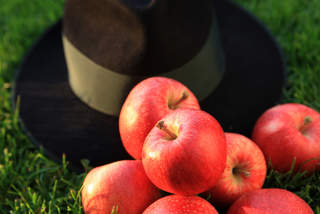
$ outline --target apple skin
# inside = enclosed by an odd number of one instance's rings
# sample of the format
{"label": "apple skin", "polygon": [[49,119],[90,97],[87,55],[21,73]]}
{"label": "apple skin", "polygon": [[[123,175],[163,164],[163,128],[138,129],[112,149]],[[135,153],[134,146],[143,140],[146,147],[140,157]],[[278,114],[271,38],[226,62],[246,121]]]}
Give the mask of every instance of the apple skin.
{"label": "apple skin", "polygon": [[274,169],[280,172],[286,172],[290,170],[295,157],[296,160],[294,172],[301,171],[306,171],[310,173],[320,169],[320,114],[316,111],[302,104],[289,103],[287,104],[282,104],[271,108],[261,115],[254,127],[252,135],[253,142],[256,142],[263,152],[266,158],[267,162],[271,161],[273,169]]}
{"label": "apple skin", "polygon": [[283,189],[273,188],[268,189],[260,189],[252,191],[242,196],[232,204],[227,213],[228,214],[289,214],[294,214],[292,213],[301,214],[312,214],[314,213],[310,206],[302,199],[293,193],[289,191]]}
{"label": "apple skin", "polygon": [[[176,80],[164,77],[152,77],[144,80],[139,83],[131,90],[122,107],[119,117],[119,125],[120,137],[127,152],[135,159],[141,159],[141,154],[144,141],[146,137],[155,124],[159,120],[167,114],[178,108],[191,108],[200,109],[198,101],[194,94],[184,85]],[[180,99],[183,98],[184,93],[188,95],[179,102]],[[177,105],[171,105],[178,102],[180,103]]]}
{"label": "apple skin", "polygon": [[[226,142],[225,135],[222,128],[215,118],[203,111],[192,109],[179,109],[168,114],[152,129],[147,137],[143,147],[142,160],[145,171],[150,180],[159,188],[167,192],[182,195],[194,195],[206,191],[218,182],[225,168],[226,162]],[[167,128],[177,136],[175,139],[171,139],[167,133],[161,129],[157,127],[162,121]]]}
{"label": "apple skin", "polygon": [[141,160],[122,160],[94,168],[88,173],[84,180],[81,192],[82,203],[84,211],[87,214],[111,213],[113,207],[117,205],[119,210],[118,214],[140,214],[152,203],[161,197],[160,190],[155,187],[149,180],[145,174]]}
{"label": "apple skin", "polygon": [[226,137],[227,147],[227,156],[226,167],[222,176],[218,183],[211,189],[205,193],[206,196],[210,196],[210,202],[216,206],[222,208],[226,207],[230,205],[237,199],[244,194],[248,192],[252,191],[256,189],[261,189],[263,185],[266,178],[266,170],[267,172],[266,162],[263,154],[259,147],[250,139],[242,135],[234,133],[225,133]]}
{"label": "apple skin", "polygon": [[158,200],[149,206],[142,214],[201,214],[218,214],[217,210],[208,202],[205,200],[197,196],[189,196],[173,195],[169,195]]}

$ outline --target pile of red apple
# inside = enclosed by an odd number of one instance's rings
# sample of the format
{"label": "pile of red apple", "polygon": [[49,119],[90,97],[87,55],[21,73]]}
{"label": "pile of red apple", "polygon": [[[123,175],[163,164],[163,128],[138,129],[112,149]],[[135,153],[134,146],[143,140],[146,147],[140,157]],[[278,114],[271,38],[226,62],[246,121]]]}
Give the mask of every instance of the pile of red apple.
{"label": "pile of red apple", "polygon": [[92,169],[85,178],[81,194],[83,207],[86,214],[100,213],[107,214],[116,211],[120,214],[187,214],[196,213],[211,214],[218,213],[216,208],[226,208],[228,214],[243,213],[254,214],[258,213],[305,214],[314,213],[308,204],[296,195],[286,190],[273,188],[267,189],[262,189],[266,176],[266,163],[271,162],[273,169],[283,173],[289,170],[294,159],[295,161],[294,172],[303,171],[310,173],[320,169],[320,114],[307,106],[293,103],[278,105],[266,111],[257,121],[253,130],[252,139],[236,133],[225,133],[217,120],[211,115],[201,110],[197,99],[189,89],[178,81],[162,77],[154,77],[143,80],[132,89],[122,107],[119,119],[119,127],[121,139],[126,150],[135,160],[124,160],[108,164]]}

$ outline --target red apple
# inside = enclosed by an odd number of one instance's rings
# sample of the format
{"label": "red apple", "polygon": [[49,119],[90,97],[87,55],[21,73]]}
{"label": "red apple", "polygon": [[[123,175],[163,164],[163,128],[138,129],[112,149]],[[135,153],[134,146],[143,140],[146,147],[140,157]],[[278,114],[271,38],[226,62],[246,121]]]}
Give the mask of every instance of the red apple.
{"label": "red apple", "polygon": [[303,200],[299,197],[293,193],[283,189],[272,188],[270,189],[260,189],[252,191],[242,196],[232,204],[227,213],[228,214],[289,214],[313,214],[311,207]]}
{"label": "red apple", "polygon": [[196,97],[188,88],[181,83],[175,80],[163,77],[151,77],[140,82],[131,90],[122,107],[119,118],[119,128],[121,139],[126,150],[130,155],[136,159],[141,159],[141,154],[144,141],[149,132],[156,123],[159,120],[167,114],[179,108],[191,108],[200,109],[200,107]]}
{"label": "red apple", "polygon": [[210,203],[203,199],[197,196],[187,196],[173,195],[169,195],[158,200],[149,206],[142,214],[219,214],[216,210]]}
{"label": "red apple", "polygon": [[148,177],[156,186],[165,191],[181,195],[193,195],[203,192],[207,190],[217,183],[223,172],[226,162],[226,142],[223,130],[214,117],[204,111],[192,109],[179,109],[172,112],[159,121],[156,126],[152,129],[147,137],[143,147],[142,160],[144,168]]}
{"label": "red apple", "polygon": [[265,155],[267,162],[271,161],[273,168],[280,172],[286,172],[290,170],[294,159],[296,159],[295,167],[294,171],[305,171],[312,172],[320,169],[320,114],[316,111],[304,105],[300,104],[291,103],[287,104],[278,105],[266,111],[258,120],[255,125],[252,136],[253,141],[257,143]]}
{"label": "red apple", "polygon": [[218,183],[211,189],[205,193],[206,195],[210,194],[210,200],[215,206],[224,207],[228,206],[231,204],[242,195],[253,190],[262,188],[266,177],[266,162],[263,153],[255,143],[246,137],[242,135],[233,133],[226,133],[227,151],[227,156],[226,167],[222,176]]}
{"label": "red apple", "polygon": [[141,160],[123,160],[95,168],[90,171],[85,178],[81,192],[83,209],[86,214],[98,214],[103,213],[110,214],[113,208],[118,207],[118,214],[140,214],[152,203],[161,197],[160,192],[149,180],[145,174]]}

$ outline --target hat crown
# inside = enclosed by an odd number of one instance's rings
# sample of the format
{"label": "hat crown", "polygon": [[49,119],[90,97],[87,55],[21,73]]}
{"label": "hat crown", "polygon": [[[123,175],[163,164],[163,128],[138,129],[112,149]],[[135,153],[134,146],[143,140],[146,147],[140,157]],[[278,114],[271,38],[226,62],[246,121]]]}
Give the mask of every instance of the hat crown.
{"label": "hat crown", "polygon": [[79,0],[66,0],[63,33],[70,41],[74,46],[96,63],[106,68],[118,73],[133,75],[157,75],[181,67],[194,58],[204,45],[209,34],[212,20],[212,0],[199,0],[196,2],[189,0],[94,0],[87,1]]}

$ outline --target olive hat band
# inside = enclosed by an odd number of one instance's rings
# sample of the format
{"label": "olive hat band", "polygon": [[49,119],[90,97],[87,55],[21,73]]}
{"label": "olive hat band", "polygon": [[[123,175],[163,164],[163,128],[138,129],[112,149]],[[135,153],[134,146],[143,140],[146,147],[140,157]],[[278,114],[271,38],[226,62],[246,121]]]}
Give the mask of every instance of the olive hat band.
{"label": "olive hat band", "polygon": [[[118,116],[120,112],[123,103],[132,87],[140,81],[149,76],[135,76],[122,74],[112,71],[97,64],[86,56],[70,42],[66,36],[62,35],[64,50],[68,69],[69,81],[71,88],[77,97],[89,106],[98,111],[111,115]],[[217,24],[214,19],[209,36],[205,44],[195,57],[181,67],[169,72],[161,73],[159,76],[169,77],[180,81],[190,89],[200,101],[210,95],[217,86],[222,78],[224,70],[224,59],[220,45]]]}

